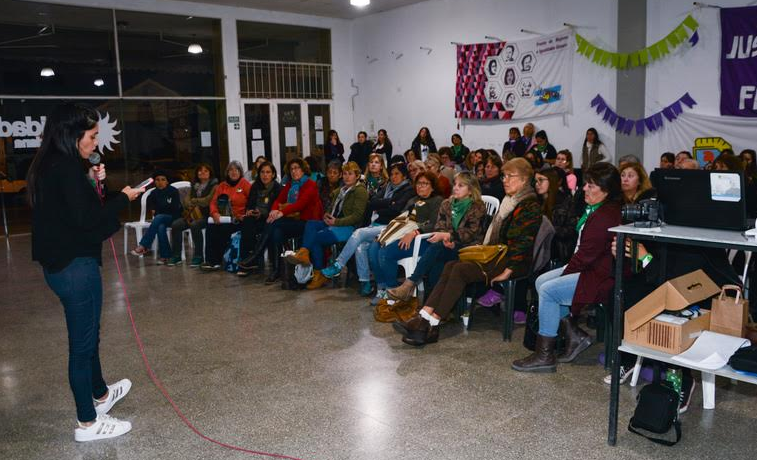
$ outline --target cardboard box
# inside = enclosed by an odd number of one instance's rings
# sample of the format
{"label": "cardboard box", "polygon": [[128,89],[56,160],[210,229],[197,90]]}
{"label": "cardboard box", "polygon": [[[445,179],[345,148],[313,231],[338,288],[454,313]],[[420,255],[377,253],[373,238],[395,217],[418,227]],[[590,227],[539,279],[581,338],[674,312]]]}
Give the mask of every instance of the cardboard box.
{"label": "cardboard box", "polygon": [[701,316],[678,324],[655,319],[659,314],[666,310],[673,311],[680,311],[693,304],[718,294],[720,289],[701,269],[667,281],[635,305],[625,312],[624,340],[633,344],[673,354],[680,354],[692,345],[701,332],[709,329],[710,315],[708,311],[703,310]]}

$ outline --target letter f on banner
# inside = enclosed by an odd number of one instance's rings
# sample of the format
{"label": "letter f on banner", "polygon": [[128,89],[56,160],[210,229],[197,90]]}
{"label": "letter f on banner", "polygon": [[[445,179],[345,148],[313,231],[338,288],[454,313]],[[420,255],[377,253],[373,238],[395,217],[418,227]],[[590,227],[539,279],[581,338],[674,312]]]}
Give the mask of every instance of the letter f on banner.
{"label": "letter f on banner", "polygon": [[748,99],[752,99],[753,103],[752,105],[754,110],[757,110],[757,100],[755,100],[755,86],[741,86],[739,100],[739,110],[745,110],[746,100]]}

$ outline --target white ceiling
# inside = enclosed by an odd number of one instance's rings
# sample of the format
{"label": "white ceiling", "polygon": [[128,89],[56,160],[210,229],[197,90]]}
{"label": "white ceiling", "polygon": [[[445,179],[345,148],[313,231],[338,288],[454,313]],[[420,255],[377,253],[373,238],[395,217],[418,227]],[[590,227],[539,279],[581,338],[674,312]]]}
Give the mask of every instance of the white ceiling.
{"label": "white ceiling", "polygon": [[346,19],[352,19],[398,8],[425,0],[371,0],[370,6],[358,8],[350,5],[349,0],[188,0],[199,3],[252,8],[265,10],[286,12]]}

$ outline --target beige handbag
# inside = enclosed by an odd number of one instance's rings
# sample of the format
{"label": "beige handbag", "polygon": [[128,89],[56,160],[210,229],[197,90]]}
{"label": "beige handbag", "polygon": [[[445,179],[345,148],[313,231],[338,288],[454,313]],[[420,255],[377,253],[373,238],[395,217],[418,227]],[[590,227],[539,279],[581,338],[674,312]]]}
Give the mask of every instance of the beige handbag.
{"label": "beige handbag", "polygon": [[401,214],[391,221],[382,231],[376,240],[383,246],[385,246],[400,239],[409,233],[418,230],[418,225],[416,221],[416,216],[414,208],[412,212],[406,211]]}

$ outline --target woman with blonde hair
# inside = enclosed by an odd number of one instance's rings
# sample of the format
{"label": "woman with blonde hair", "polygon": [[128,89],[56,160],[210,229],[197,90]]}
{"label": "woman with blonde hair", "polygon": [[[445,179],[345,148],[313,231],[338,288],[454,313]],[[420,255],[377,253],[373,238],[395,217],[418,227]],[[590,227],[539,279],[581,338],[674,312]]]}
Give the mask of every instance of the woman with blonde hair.
{"label": "woman with blonde hair", "polygon": [[463,247],[478,244],[482,241],[484,228],[482,223],[486,214],[486,207],[482,200],[480,187],[476,178],[469,172],[461,172],[456,175],[452,195],[441,204],[434,232],[428,240],[429,246],[419,260],[413,273],[408,276],[402,285],[394,289],[387,289],[388,296],[396,300],[409,301],[416,286],[428,274],[428,281],[425,286],[428,292],[432,291],[440,277],[445,264],[450,261],[458,260],[458,251]]}
{"label": "woman with blonde hair", "polygon": [[364,179],[366,188],[370,197],[374,196],[378,190],[385,186],[388,181],[389,177],[388,173],[381,154],[377,153],[373,153],[369,155],[367,164],[364,171]]}
{"label": "woman with blonde hair", "polygon": [[415,160],[411,162],[408,162],[407,166],[408,174],[411,180],[414,181],[417,175],[427,170],[425,163],[419,160]]}

